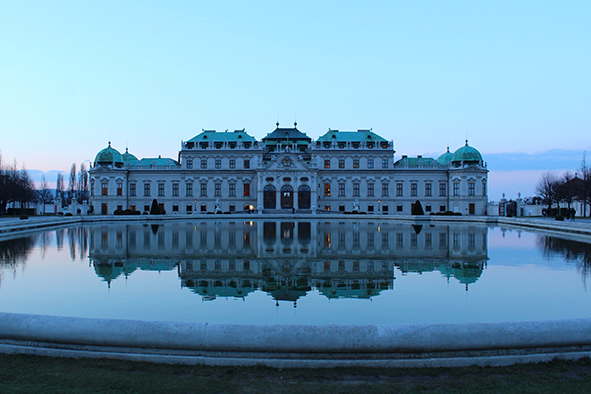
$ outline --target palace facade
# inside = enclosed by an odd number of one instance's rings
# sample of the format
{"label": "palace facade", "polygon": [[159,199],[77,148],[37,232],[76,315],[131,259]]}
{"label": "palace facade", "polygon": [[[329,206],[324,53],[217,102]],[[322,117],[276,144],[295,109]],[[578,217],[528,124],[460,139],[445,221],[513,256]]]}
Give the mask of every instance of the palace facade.
{"label": "palace facade", "polygon": [[452,153],[448,150],[437,158],[403,156],[396,161],[393,144],[370,130],[344,131],[330,130],[314,141],[296,127],[291,128],[280,128],[278,123],[276,128],[259,142],[243,130],[220,132],[206,129],[188,141],[182,141],[177,160],[170,158],[138,158],[126,151],[122,154],[110,145],[97,154],[90,173],[91,209],[94,214],[112,214],[117,210],[149,212],[154,201],[168,214],[194,214],[248,212],[261,214],[284,212],[298,213],[337,212],[361,212],[369,214],[402,215],[451,211],[467,215],[485,215],[487,200],[487,168],[478,150],[466,144]]}

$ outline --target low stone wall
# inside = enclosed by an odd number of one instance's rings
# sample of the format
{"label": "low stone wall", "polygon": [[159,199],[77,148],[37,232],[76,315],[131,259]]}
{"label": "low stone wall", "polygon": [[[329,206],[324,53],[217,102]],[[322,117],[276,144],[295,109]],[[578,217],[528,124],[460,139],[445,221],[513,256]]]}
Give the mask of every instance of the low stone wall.
{"label": "low stone wall", "polygon": [[218,365],[262,365],[279,368],[294,367],[328,367],[351,366],[382,367],[422,367],[484,365],[504,365],[526,362],[548,361],[555,358],[575,359],[591,355],[591,319],[559,321],[484,324],[386,325],[347,326],[339,325],[253,325],[115,320],[78,318],[0,313],[0,352],[33,354],[53,356],[125,359],[167,363]]}

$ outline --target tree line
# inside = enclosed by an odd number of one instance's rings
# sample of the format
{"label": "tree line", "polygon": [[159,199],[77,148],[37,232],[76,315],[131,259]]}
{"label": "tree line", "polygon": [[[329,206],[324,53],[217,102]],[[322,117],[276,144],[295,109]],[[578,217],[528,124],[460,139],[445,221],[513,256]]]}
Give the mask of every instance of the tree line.
{"label": "tree line", "polygon": [[[575,174],[569,171],[567,171],[561,175],[557,175],[550,171],[544,172],[541,177],[536,186],[536,192],[543,204],[547,205],[546,211],[550,216],[560,215],[561,203],[567,205],[561,208],[570,209],[573,202],[578,201],[582,203],[584,208],[582,215],[587,217],[586,205],[591,203],[591,169],[586,163],[586,154],[583,154],[581,165]],[[553,208],[555,204],[557,208]]]}
{"label": "tree line", "polygon": [[88,200],[90,195],[88,170],[83,162],[78,169],[75,163],[71,167],[68,186],[61,172],[57,176],[55,194],[49,187],[44,174],[38,187],[35,185],[24,165],[19,170],[16,159],[12,165],[5,164],[0,153],[0,215],[6,214],[8,206],[13,203],[19,203],[21,207],[25,207],[30,203],[52,204],[57,197],[61,198],[62,206],[67,206],[76,201],[81,204],[84,200]]}

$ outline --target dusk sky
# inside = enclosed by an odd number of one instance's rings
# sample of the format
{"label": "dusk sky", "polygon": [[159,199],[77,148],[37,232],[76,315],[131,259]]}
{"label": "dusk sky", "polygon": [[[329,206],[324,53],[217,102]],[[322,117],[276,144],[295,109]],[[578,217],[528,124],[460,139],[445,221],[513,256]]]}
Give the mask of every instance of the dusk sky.
{"label": "dusk sky", "polygon": [[591,152],[591,1],[331,1],[217,1],[213,2],[114,0],[40,1],[4,1],[0,6],[0,149],[4,163],[16,160],[31,170],[68,172],[72,163],[90,162],[109,141],[121,152],[128,150],[139,157],[177,157],[181,140],[188,140],[205,129],[243,129],[259,140],[274,129],[276,121],[287,128],[297,119],[298,128],[314,139],[331,129],[350,130],[368,128],[395,143],[396,155],[435,155],[464,146],[465,138],[482,153],[489,169],[489,199],[498,201],[500,193],[534,195],[534,185],[543,170],[576,170],[585,151]]}

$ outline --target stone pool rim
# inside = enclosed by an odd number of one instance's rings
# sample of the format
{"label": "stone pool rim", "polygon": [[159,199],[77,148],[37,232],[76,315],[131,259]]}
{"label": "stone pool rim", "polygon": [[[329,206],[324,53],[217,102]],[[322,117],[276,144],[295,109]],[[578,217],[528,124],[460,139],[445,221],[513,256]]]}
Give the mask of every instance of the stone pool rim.
{"label": "stone pool rim", "polygon": [[[0,354],[31,354],[58,357],[85,358],[103,358],[164,363],[194,364],[224,366],[249,366],[262,365],[275,368],[386,367],[448,367],[476,365],[498,366],[529,362],[541,362],[555,359],[577,359],[591,356],[591,319],[516,322],[410,325],[267,325],[145,321],[83,318],[7,313],[0,313]],[[295,216],[286,215],[242,216],[204,218],[183,216],[139,218],[132,221],[201,220],[257,220],[264,219],[310,220],[343,219],[424,222],[477,223],[527,228],[538,231],[583,236],[591,236],[591,226],[587,223],[566,224],[534,219],[487,217],[461,217],[363,216],[359,217],[327,215]],[[117,216],[56,218],[35,221],[0,223],[0,235],[15,234],[58,226],[107,221],[128,221]]]}

